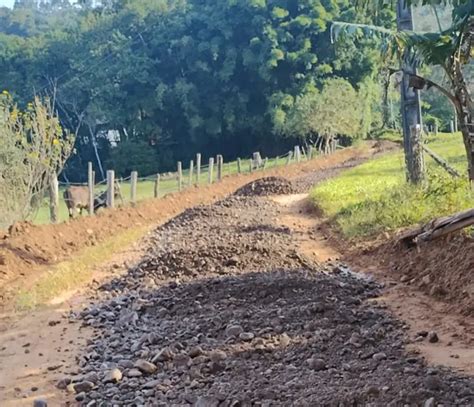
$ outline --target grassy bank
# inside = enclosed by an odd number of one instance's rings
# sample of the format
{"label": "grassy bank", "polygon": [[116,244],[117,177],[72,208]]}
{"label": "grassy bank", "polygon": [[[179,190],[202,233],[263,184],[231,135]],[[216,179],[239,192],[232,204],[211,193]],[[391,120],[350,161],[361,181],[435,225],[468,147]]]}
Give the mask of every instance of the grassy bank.
{"label": "grassy bank", "polygon": [[[383,231],[389,231],[426,221],[437,216],[441,216],[472,207],[474,202],[467,180],[454,180],[427,157],[427,181],[423,186],[415,187],[406,185],[403,152],[389,154],[361,165],[345,172],[339,176],[315,187],[311,192],[311,198],[327,215],[333,218],[347,237],[370,236]],[[463,174],[466,172],[466,160],[461,135],[442,134],[435,138],[431,137],[427,141],[430,148],[439,154]]]}

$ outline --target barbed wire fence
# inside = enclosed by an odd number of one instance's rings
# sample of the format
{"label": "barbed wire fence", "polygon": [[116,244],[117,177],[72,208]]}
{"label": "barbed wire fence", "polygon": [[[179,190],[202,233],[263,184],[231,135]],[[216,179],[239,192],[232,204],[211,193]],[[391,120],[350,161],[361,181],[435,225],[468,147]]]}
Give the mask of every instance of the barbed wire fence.
{"label": "barbed wire fence", "polygon": [[[127,177],[116,178],[114,170],[107,170],[107,178],[95,183],[95,174],[91,163],[88,164],[88,182],[84,183],[55,182],[50,191],[49,203],[50,223],[56,223],[67,220],[70,213],[74,213],[77,206],[87,207],[89,214],[93,215],[99,207],[113,208],[117,206],[133,206],[145,199],[159,199],[171,193],[179,192],[192,187],[200,187],[219,182],[226,176],[256,172],[310,160],[321,155],[333,153],[338,147],[338,143],[333,143],[328,150],[317,143],[304,147],[296,146],[284,155],[268,158],[262,158],[259,152],[252,153],[252,157],[244,159],[238,158],[234,161],[225,164],[222,154],[209,158],[207,163],[202,165],[202,155],[199,154],[184,167],[182,162],[177,162],[176,171],[141,177],[135,170]],[[78,192],[77,199],[84,200],[84,193],[88,197],[87,202],[77,202],[71,192],[75,187]],[[59,196],[62,189],[64,200],[60,205]]]}

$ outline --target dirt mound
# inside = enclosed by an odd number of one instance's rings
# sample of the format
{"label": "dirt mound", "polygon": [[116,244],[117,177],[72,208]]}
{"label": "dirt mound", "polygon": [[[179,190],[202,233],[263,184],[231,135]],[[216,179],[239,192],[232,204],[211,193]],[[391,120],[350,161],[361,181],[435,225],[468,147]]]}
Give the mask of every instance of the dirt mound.
{"label": "dirt mound", "polygon": [[240,196],[260,196],[279,195],[295,193],[291,182],[286,179],[282,177],[265,177],[252,182],[238,189],[235,193],[235,195]]}
{"label": "dirt mound", "polygon": [[291,246],[291,237],[288,229],[275,227],[270,223],[277,213],[277,205],[270,203],[264,204],[254,197],[232,196],[211,206],[204,206],[188,209],[169,222],[155,230],[149,238],[154,246],[148,256],[131,272],[135,279],[146,278],[159,280],[163,278],[176,277],[181,278],[196,277],[204,273],[219,275],[232,273],[248,267],[261,270],[266,269],[272,256],[271,267],[279,267],[302,266],[306,264],[293,250],[290,256],[284,248]]}
{"label": "dirt mound", "polygon": [[[365,300],[378,295],[379,287],[372,281],[358,278],[342,267],[331,269],[308,265],[296,256],[296,244],[287,230],[281,227],[276,219],[278,208],[268,200],[233,196],[212,206],[189,211],[154,231],[153,249],[144,263],[94,292],[93,304],[79,315],[83,323],[94,328],[95,334],[79,359],[80,375],[69,378],[78,389],[93,390],[80,395],[84,405],[93,399],[97,404],[136,405],[254,406],[375,405],[469,405],[474,403],[474,381],[441,368],[428,368],[420,356],[405,354],[406,335],[402,325],[383,308]],[[166,276],[179,278],[162,281]]]}
{"label": "dirt mound", "polygon": [[407,249],[398,245],[388,244],[382,246],[377,251],[392,271],[398,274],[401,281],[410,285],[415,286],[427,294],[452,305],[453,310],[467,316],[474,316],[474,282],[471,274],[474,269],[474,239],[461,232],[456,235],[425,244],[413,249]]}

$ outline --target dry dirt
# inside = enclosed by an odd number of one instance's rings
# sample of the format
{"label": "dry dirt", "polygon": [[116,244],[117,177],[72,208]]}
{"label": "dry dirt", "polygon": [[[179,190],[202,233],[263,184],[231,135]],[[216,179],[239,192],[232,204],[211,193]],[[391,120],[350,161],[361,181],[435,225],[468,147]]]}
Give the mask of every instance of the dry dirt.
{"label": "dry dirt", "polygon": [[[345,150],[332,157],[265,172],[292,179],[296,194],[265,198],[233,197],[211,206],[197,206],[158,228],[146,240],[120,255],[118,263],[137,264],[121,270],[106,264],[88,289],[55,306],[18,319],[9,315],[0,325],[0,406],[31,406],[33,398],[44,397],[55,407],[78,397],[55,387],[57,380],[64,377],[77,383],[90,381],[96,389],[78,396],[93,405],[95,400],[116,400],[123,405],[150,403],[157,405],[235,406],[258,405],[358,405],[372,402],[376,405],[449,405],[474,403],[474,380],[430,364],[448,366],[467,374],[474,374],[472,318],[453,314],[452,304],[420,294],[417,281],[399,281],[406,272],[394,275],[394,263],[379,265],[384,256],[376,250],[354,248],[339,237],[309,205],[305,193],[309,186],[363,160],[360,151]],[[256,174],[225,179],[221,184],[161,200],[144,202],[139,207],[106,212],[94,219],[85,218],[68,225],[33,227],[4,239],[13,248],[29,238],[32,245],[54,232],[67,233],[68,227],[77,229],[78,243],[63,249],[57,238],[49,240],[49,248],[60,252],[58,259],[47,258],[46,265],[68,258],[89,243],[80,239],[97,233],[97,244],[108,235],[98,231],[110,225],[109,234],[139,223],[160,225],[187,207],[214,202],[262,175]],[[20,274],[10,269],[7,288],[48,270],[40,261],[20,264]],[[348,274],[338,258],[351,265],[353,270],[371,274],[384,286]],[[159,370],[148,375],[132,367],[139,358],[154,362]],[[115,365],[124,376],[117,384],[103,382]],[[432,343],[419,337],[421,331],[436,331],[440,342]],[[379,152],[387,146],[375,146],[366,156]],[[7,249],[8,255],[17,257],[18,251]],[[402,271],[407,264],[398,259]],[[389,259],[398,258],[394,250]]]}

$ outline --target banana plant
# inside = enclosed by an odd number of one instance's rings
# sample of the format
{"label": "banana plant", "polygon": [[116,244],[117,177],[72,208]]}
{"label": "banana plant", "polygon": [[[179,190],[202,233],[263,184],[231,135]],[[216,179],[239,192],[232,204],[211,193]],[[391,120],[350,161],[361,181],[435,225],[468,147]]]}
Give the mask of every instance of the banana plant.
{"label": "banana plant", "polygon": [[[384,58],[397,61],[402,66],[403,57],[418,66],[423,64],[442,67],[445,72],[450,86],[447,88],[424,77],[410,73],[410,87],[421,90],[434,87],[450,100],[455,107],[467,154],[469,180],[474,183],[474,107],[472,97],[463,72],[463,66],[471,63],[474,56],[474,5],[473,1],[456,0],[452,1],[442,0],[405,0],[410,4],[445,4],[450,3],[454,5],[452,25],[446,30],[436,33],[421,33],[409,31],[400,32],[375,26],[342,22],[334,22],[331,27],[331,37],[333,42],[342,41],[349,37],[356,39],[363,36],[376,36],[380,38]],[[359,7],[374,7],[387,6],[393,1],[385,0],[371,2],[359,0]],[[392,73],[401,69],[397,67],[391,70]]]}

